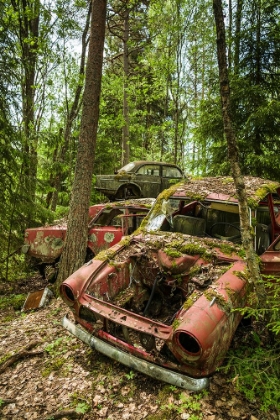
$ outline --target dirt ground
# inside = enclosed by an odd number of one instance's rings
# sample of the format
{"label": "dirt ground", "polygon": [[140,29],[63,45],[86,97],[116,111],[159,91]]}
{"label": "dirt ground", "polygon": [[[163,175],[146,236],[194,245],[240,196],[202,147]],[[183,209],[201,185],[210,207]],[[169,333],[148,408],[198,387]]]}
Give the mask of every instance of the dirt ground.
{"label": "dirt ground", "polygon": [[[280,420],[279,413],[274,412],[266,413],[261,412],[257,402],[249,402],[235,389],[234,385],[225,374],[217,373],[212,376],[208,390],[196,394],[156,381],[121,365],[92,350],[83,343],[68,333],[61,325],[62,316],[70,312],[62,300],[53,298],[46,308],[26,313],[9,308],[0,312],[0,419],[5,420],[34,420],[71,419],[78,418],[87,420],[92,419],[119,420],[123,419],[172,420],[182,419],[195,420],[230,420],[234,419],[253,420]],[[38,275],[21,282],[10,293],[26,293],[46,287],[45,283]],[[0,296],[7,296],[7,288],[3,283],[0,287]]]}

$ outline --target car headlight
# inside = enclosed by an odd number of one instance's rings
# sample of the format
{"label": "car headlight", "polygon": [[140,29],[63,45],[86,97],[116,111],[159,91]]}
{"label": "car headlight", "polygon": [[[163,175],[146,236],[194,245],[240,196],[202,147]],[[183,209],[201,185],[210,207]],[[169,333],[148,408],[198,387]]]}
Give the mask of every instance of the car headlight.
{"label": "car headlight", "polygon": [[196,338],[191,334],[187,332],[181,330],[177,330],[174,336],[174,339],[177,345],[177,349],[181,354],[182,356],[182,351],[184,356],[184,357],[190,360],[195,360],[199,359],[202,353],[202,349],[200,344]]}
{"label": "car headlight", "polygon": [[67,304],[71,303],[72,305],[75,301],[75,298],[73,290],[70,286],[66,284],[62,284],[60,288],[60,292],[61,296],[63,299]]}

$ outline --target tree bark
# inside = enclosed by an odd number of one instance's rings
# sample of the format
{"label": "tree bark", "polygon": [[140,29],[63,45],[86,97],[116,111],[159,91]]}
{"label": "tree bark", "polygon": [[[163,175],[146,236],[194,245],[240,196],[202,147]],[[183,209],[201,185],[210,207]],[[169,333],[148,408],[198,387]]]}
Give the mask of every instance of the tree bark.
{"label": "tree bark", "polygon": [[80,63],[79,74],[77,85],[75,91],[73,102],[69,110],[69,104],[66,97],[66,103],[67,117],[64,131],[63,136],[63,142],[59,149],[56,159],[55,159],[59,166],[55,174],[52,174],[52,179],[49,181],[54,190],[51,194],[51,210],[55,212],[57,204],[59,192],[61,191],[61,186],[62,182],[66,176],[65,171],[62,170],[63,166],[67,161],[67,153],[68,153],[73,124],[80,110],[81,106],[81,98],[84,85],[81,81],[85,73],[85,69],[86,53],[88,42],[88,34],[90,22],[90,17],[92,13],[92,4],[90,1],[89,5],[86,22],[83,32],[82,37],[82,47]]}
{"label": "tree bark", "polygon": [[217,41],[217,53],[219,70],[220,92],[221,97],[224,131],[228,147],[228,155],[231,166],[232,175],[234,180],[237,195],[239,203],[240,221],[242,238],[242,242],[246,253],[247,264],[249,273],[249,282],[253,282],[256,288],[260,276],[259,267],[253,245],[253,237],[250,224],[249,215],[249,210],[244,182],[239,163],[239,152],[232,121],[230,101],[230,88],[226,50],[226,41],[224,19],[222,0],[213,0],[213,6],[216,25]]}
{"label": "tree bark", "polygon": [[124,15],[124,21],[123,44],[123,70],[124,74],[123,89],[123,109],[124,123],[122,131],[122,166],[126,165],[129,161],[130,157],[129,134],[129,116],[128,93],[128,87],[129,65],[128,40],[129,40],[129,11],[130,10],[126,9]]}
{"label": "tree bark", "polygon": [[[40,28],[40,20],[41,4],[39,0],[30,1],[28,0],[22,0],[18,1],[12,0],[11,3],[18,20],[18,33],[21,55],[21,70],[22,74],[21,79],[22,113],[23,131],[23,147],[25,155],[23,187],[26,191],[26,194],[33,204],[35,199],[37,176],[38,156],[37,158],[38,134],[36,133],[35,114],[36,73],[38,57],[38,42],[40,35],[39,26]],[[30,206],[28,219],[32,221],[33,210],[34,206]]]}
{"label": "tree bark", "polygon": [[79,141],[77,155],[77,159],[71,199],[67,231],[66,240],[61,259],[57,282],[57,286],[72,273],[80,267],[85,261],[88,233],[88,211],[90,200],[95,150],[99,113],[103,56],[105,33],[106,9],[106,0],[93,0],[92,5],[92,11],[91,28],[85,84]]}

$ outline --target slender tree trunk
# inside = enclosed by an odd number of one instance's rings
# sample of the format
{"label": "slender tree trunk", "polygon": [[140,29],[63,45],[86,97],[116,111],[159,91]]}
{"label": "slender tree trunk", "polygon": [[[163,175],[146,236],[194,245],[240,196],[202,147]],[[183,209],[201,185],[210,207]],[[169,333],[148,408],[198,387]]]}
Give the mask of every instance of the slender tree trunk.
{"label": "slender tree trunk", "polygon": [[241,30],[242,9],[243,7],[243,0],[238,0],[237,3],[236,17],[235,20],[236,20],[235,29],[234,40],[235,38],[234,45],[234,72],[235,74],[239,74],[239,70],[240,50]]}
{"label": "slender tree trunk", "polygon": [[124,74],[123,89],[123,109],[124,123],[122,131],[122,167],[129,162],[130,157],[129,134],[129,117],[128,94],[128,86],[129,64],[128,44],[129,34],[129,13],[128,8],[124,14],[124,21],[123,44],[123,70]]}
{"label": "slender tree trunk", "polygon": [[82,48],[79,72],[79,78],[75,92],[74,100],[69,110],[68,101],[66,106],[67,112],[67,118],[63,136],[63,142],[60,148],[56,159],[59,164],[59,168],[55,174],[52,174],[52,185],[54,189],[51,199],[51,210],[55,212],[58,201],[58,197],[61,187],[62,182],[65,177],[65,173],[62,169],[63,165],[67,160],[67,155],[69,148],[70,139],[72,131],[73,122],[74,122],[80,110],[82,92],[84,85],[81,81],[83,79],[85,71],[85,63],[86,53],[88,42],[88,34],[90,22],[90,18],[92,11],[92,4],[90,1],[85,27],[82,36]]}
{"label": "slender tree trunk", "polygon": [[[37,149],[38,139],[35,124],[35,87],[36,69],[38,57],[38,44],[39,34],[40,12],[41,7],[40,0],[28,1],[30,0],[22,0],[18,1],[12,0],[11,2],[15,13],[18,17],[19,35],[19,39],[21,50],[22,80],[22,109],[23,121],[24,143],[25,160],[24,167],[24,177],[23,186],[26,190],[26,193],[31,201],[35,202],[35,196],[37,177],[37,167],[38,163],[37,154]],[[31,221],[34,206],[30,207],[30,213],[28,217]]]}
{"label": "slender tree trunk", "polygon": [[99,113],[99,104],[100,100],[103,54],[105,33],[106,11],[106,0],[93,0],[92,5],[92,13],[91,28],[86,75],[81,122],[81,126],[72,194],[71,198],[68,224],[66,240],[61,259],[57,283],[59,288],[60,283],[83,264],[85,260],[88,235],[88,211],[90,200],[95,150]]}
{"label": "slender tree trunk", "polygon": [[223,13],[222,0],[213,0],[213,6],[216,25],[217,39],[217,52],[219,69],[220,91],[222,106],[224,129],[225,136],[227,141],[229,158],[237,195],[239,201],[240,221],[243,245],[245,249],[248,269],[249,271],[249,281],[254,283],[256,288],[260,275],[257,261],[257,257],[254,251],[253,242],[253,236],[251,232],[249,217],[249,211],[245,186],[239,163],[239,153],[232,121],[230,105],[230,89],[226,51],[226,46],[225,29]]}

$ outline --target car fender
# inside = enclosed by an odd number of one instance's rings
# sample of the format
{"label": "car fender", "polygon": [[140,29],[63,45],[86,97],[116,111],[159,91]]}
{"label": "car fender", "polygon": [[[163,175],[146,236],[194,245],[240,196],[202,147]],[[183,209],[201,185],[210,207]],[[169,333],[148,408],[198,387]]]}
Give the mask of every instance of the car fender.
{"label": "car fender", "polygon": [[125,184],[122,184],[118,189],[116,193],[116,196],[121,190],[121,189],[130,187],[137,188],[139,190],[141,197],[142,195],[142,190],[140,186],[140,185],[135,182],[129,182]]}

